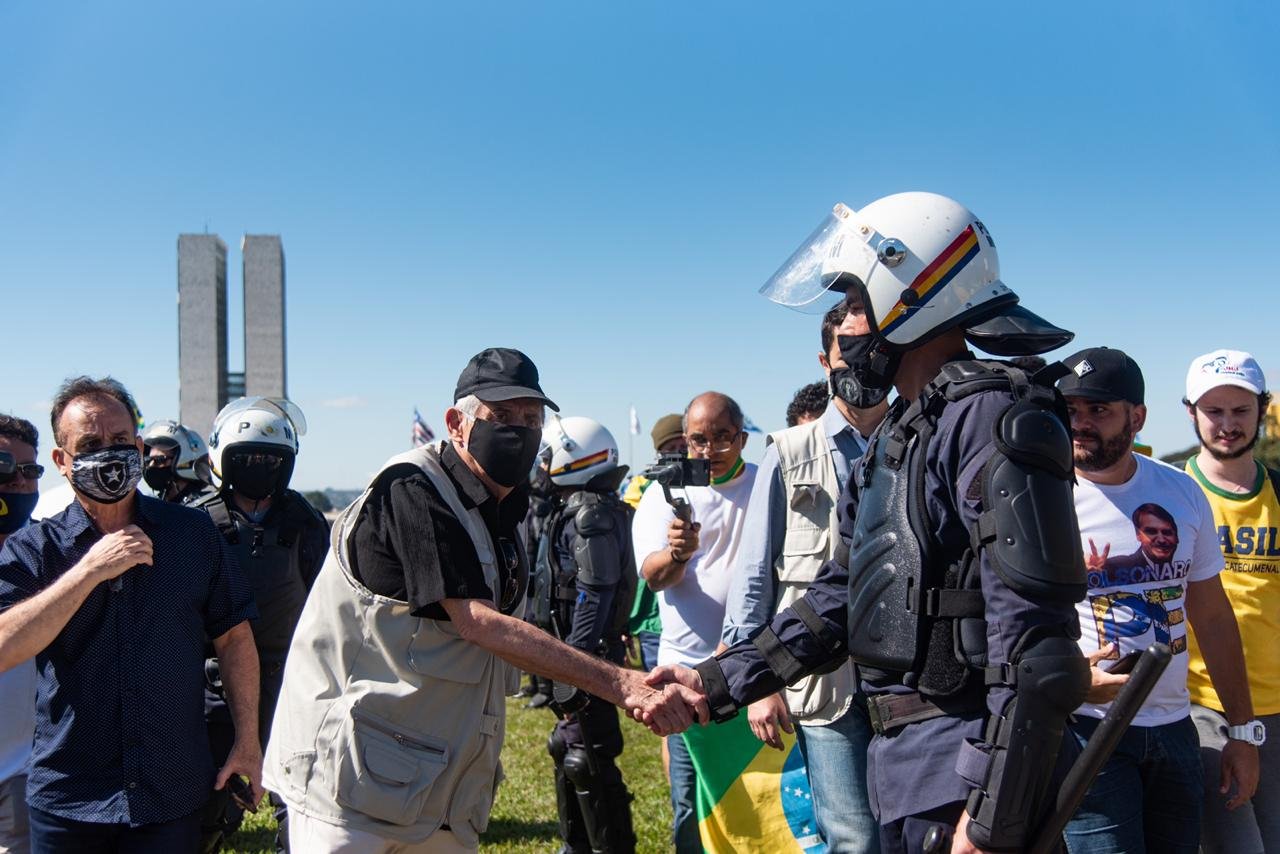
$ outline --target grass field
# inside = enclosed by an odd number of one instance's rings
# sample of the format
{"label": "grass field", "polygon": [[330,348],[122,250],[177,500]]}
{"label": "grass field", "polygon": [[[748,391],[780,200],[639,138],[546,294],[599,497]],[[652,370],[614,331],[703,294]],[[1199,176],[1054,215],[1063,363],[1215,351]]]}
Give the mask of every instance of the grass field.
{"label": "grass field", "polygon": [[[546,710],[522,710],[523,699],[508,699],[507,734],[502,757],[507,779],[499,789],[489,828],[480,841],[481,852],[552,852],[559,848],[551,759],[544,748],[555,718]],[[622,718],[625,747],[618,764],[634,797],[632,809],[639,853],[668,851],[671,815],[667,783],[662,771],[659,740],[635,722]],[[269,810],[262,809],[231,839],[231,850],[240,854],[267,854],[273,850],[275,826]]]}

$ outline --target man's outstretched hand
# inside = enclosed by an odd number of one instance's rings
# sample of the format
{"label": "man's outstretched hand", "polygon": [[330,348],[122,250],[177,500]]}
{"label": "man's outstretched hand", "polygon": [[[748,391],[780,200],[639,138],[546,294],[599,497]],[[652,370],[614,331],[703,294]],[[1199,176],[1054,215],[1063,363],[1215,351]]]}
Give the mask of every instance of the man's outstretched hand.
{"label": "man's outstretched hand", "polygon": [[706,724],[710,719],[709,707],[703,693],[686,685],[673,682],[658,684],[651,683],[649,678],[636,671],[624,670],[623,707],[634,719],[643,723],[656,734],[662,736],[683,732],[695,722]]}

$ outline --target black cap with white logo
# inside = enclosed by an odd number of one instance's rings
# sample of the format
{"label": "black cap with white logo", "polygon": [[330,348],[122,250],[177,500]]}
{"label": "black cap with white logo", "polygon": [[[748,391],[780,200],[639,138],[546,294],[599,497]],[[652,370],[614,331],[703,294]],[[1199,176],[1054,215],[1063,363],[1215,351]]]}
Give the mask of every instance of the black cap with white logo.
{"label": "black cap with white logo", "polygon": [[1100,401],[1113,401],[1124,400],[1137,405],[1144,404],[1145,386],[1141,370],[1135,361],[1121,350],[1102,347],[1084,349],[1062,361],[1072,372],[1058,381],[1058,388],[1064,397],[1078,397]]}

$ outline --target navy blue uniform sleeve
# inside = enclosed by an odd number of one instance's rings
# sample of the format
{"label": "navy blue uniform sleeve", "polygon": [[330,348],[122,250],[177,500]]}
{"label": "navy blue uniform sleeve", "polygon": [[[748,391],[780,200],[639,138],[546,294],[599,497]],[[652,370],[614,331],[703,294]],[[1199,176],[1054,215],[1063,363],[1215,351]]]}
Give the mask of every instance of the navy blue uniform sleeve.
{"label": "navy blue uniform sleeve", "polygon": [[323,515],[311,508],[312,519],[303,529],[300,535],[300,569],[306,589],[311,589],[327,555],[330,538],[330,525]]}
{"label": "navy blue uniform sleeve", "polygon": [[225,540],[206,515],[200,537],[193,537],[186,543],[193,548],[205,548],[209,554],[210,573],[208,583],[208,590],[203,613],[206,633],[209,638],[216,639],[244,621],[256,618],[258,614],[252,595],[251,586]]}
{"label": "navy blue uniform sleeve", "polygon": [[615,586],[587,585],[579,582],[577,586],[578,592],[573,611],[572,626],[566,643],[589,654],[597,654],[600,650],[600,643],[608,626],[616,590]]}

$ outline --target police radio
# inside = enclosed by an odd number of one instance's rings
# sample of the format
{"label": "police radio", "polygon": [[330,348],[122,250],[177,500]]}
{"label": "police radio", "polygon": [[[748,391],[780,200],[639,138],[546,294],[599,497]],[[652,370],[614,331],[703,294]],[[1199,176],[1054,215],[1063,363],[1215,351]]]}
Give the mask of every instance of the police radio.
{"label": "police radio", "polygon": [[673,488],[682,490],[691,486],[710,486],[710,461],[706,459],[691,458],[678,454],[662,454],[656,463],[643,472],[644,477],[661,485],[665,499],[674,510],[677,516],[687,522],[692,522],[692,510],[687,499],[683,496],[674,496],[671,491]]}

